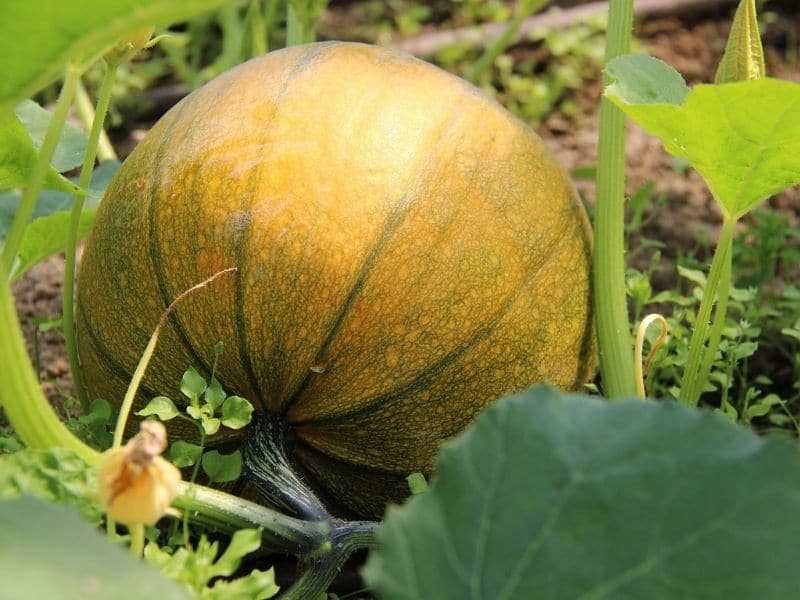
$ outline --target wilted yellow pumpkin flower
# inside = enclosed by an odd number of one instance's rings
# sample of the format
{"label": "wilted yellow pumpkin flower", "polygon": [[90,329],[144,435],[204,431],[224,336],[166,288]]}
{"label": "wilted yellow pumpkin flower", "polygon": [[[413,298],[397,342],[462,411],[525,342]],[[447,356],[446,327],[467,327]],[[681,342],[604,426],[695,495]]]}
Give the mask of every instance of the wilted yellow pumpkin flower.
{"label": "wilted yellow pumpkin flower", "polygon": [[153,525],[165,514],[176,494],[181,475],[178,469],[160,456],[167,444],[166,431],[162,423],[155,421],[145,421],[140,424],[140,432],[124,446],[110,449],[104,453],[99,480],[101,505],[111,518],[127,525],[140,524]]}

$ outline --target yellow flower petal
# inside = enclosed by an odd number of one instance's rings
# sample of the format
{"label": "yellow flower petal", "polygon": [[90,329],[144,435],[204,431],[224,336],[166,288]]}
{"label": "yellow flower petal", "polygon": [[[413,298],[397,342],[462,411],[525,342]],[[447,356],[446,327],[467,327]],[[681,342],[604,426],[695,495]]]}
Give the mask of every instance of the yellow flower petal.
{"label": "yellow flower petal", "polygon": [[148,432],[144,432],[133,439],[124,447],[113,448],[105,453],[99,479],[101,504],[111,518],[127,525],[138,524],[153,525],[165,514],[177,492],[177,486],[181,478],[180,471],[173,465],[159,456],[152,456],[142,452],[143,441]]}

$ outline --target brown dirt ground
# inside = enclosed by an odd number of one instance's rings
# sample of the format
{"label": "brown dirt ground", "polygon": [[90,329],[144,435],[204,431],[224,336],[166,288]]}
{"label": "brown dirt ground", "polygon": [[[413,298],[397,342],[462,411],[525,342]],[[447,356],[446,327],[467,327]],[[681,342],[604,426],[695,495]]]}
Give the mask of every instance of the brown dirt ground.
{"label": "brown dirt ground", "polygon": [[[648,182],[655,182],[656,191],[666,194],[666,205],[643,233],[668,244],[664,254],[667,260],[675,255],[675,248],[692,248],[699,234],[713,239],[720,221],[720,216],[708,191],[700,177],[695,172],[677,173],[673,167],[673,159],[664,152],[659,142],[633,126],[629,132],[627,151],[627,185],[629,193]],[[645,22],[639,25],[637,33],[648,51],[672,65],[692,84],[712,79],[730,24],[716,20],[696,20],[688,25],[675,17]],[[597,109],[601,88],[600,81],[585,86],[576,98],[582,110],[576,121],[569,121],[559,114],[551,115],[538,130],[563,167],[567,169],[595,164],[598,127]],[[34,318],[59,316],[61,308],[63,257],[57,256],[33,269],[13,286],[19,312],[31,352],[33,352]],[[39,335],[40,376],[49,396],[55,399],[72,392],[71,379],[60,333],[52,331]],[[768,72],[773,76],[800,81],[800,67],[783,59],[788,53],[782,49],[786,29],[793,29],[795,41],[800,35],[800,24],[796,22],[768,26],[766,36]],[[800,190],[795,188],[770,200],[771,206],[785,210],[797,225]],[[594,199],[594,183],[579,181],[575,186],[590,205]],[[669,268],[665,276],[664,284],[669,285]],[[134,131],[133,138],[140,138],[142,132]]]}

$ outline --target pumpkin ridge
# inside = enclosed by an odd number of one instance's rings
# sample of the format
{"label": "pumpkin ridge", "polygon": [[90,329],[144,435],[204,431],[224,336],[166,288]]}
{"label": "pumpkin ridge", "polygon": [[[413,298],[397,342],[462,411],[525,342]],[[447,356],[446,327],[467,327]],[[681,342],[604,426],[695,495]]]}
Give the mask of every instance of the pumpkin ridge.
{"label": "pumpkin ridge", "polygon": [[[388,487],[408,491],[407,477],[411,472],[394,472],[371,467],[363,464],[351,463],[329,455],[303,442],[302,449],[306,457],[296,457],[293,462],[305,480],[309,481],[320,498],[327,501],[328,506],[338,513],[342,512],[373,519],[380,519],[383,505],[391,499],[380,494],[366,499],[364,497],[343,495],[339,480],[335,476],[332,480],[324,475],[332,465],[341,465],[350,473],[353,480],[367,478],[381,480],[384,488]],[[426,478],[430,478],[431,473],[427,471],[423,473]]]}
{"label": "pumpkin ridge", "polygon": [[[113,359],[105,345],[99,338],[97,333],[94,329],[90,320],[87,316],[82,305],[78,305],[78,310],[80,311],[83,322],[83,327],[91,345],[98,356],[110,373],[120,379],[124,386],[128,385],[132,377],[132,373],[120,363]],[[151,397],[159,395],[153,392],[143,380],[139,387],[140,393],[144,393]]]}
{"label": "pumpkin ridge", "polygon": [[[242,366],[251,387],[263,409],[267,406],[258,380],[256,376],[251,357],[251,351],[246,334],[246,325],[244,319],[246,312],[244,304],[244,290],[242,284],[243,274],[241,268],[235,273],[234,294],[234,306],[233,315],[240,358],[242,362]],[[246,259],[247,255],[245,239],[242,235],[237,242],[234,250],[235,264],[242,265]]]}
{"label": "pumpkin ridge", "polygon": [[[244,290],[242,285],[248,254],[246,241],[243,236],[235,251],[237,264],[241,265],[237,273],[234,300],[235,304],[234,319],[238,340],[238,348],[248,380],[262,407],[266,410],[269,404],[256,373],[252,360],[252,351],[246,334],[247,328],[244,318],[246,312]],[[315,59],[336,50],[336,42],[320,42],[305,46],[296,64],[292,65],[279,88],[275,93],[275,103],[271,114],[261,126],[268,127],[277,114],[290,89],[290,85],[296,76],[315,65]],[[269,364],[276,360],[277,348],[272,347],[265,361]],[[300,47],[291,47],[275,52],[276,56],[285,52],[300,52]],[[253,172],[251,177],[256,178],[259,173]]]}
{"label": "pumpkin ridge", "polygon": [[328,460],[341,464],[348,467],[379,475],[393,477],[403,481],[409,473],[401,472],[401,471],[372,466],[354,462],[327,452],[323,449],[314,445],[311,441],[298,435],[295,440],[295,445],[300,445],[312,454],[323,456]]}
{"label": "pumpkin ridge", "polygon": [[[580,388],[590,377],[593,366],[593,361],[589,359],[595,351],[594,324],[595,318],[595,314],[593,298],[594,280],[594,271],[590,268],[588,271],[588,282],[586,294],[586,304],[587,308],[586,321],[580,343],[580,351],[575,378],[571,386],[574,391]],[[584,244],[584,255],[588,264],[592,265],[592,248],[587,237]]]}
{"label": "pumpkin ridge", "polygon": [[[328,350],[346,321],[355,301],[361,294],[371,274],[381,255],[387,247],[415,204],[414,200],[427,189],[425,185],[414,185],[411,191],[401,195],[383,225],[379,238],[367,254],[359,272],[339,311],[316,354],[315,363],[326,362]],[[285,416],[298,402],[316,374],[309,370],[296,388],[287,396],[287,400],[282,403],[279,413]],[[414,168],[408,169],[406,181],[426,181],[433,169],[425,166],[429,164],[429,157],[418,158]],[[431,145],[447,136],[451,130],[457,131],[457,119],[447,119],[429,135]],[[457,113],[457,104],[453,103],[455,107],[450,113]],[[413,176],[420,172],[420,177]]]}
{"label": "pumpkin ridge", "polygon": [[[148,251],[164,309],[170,305],[177,295],[185,290],[180,290],[175,294],[171,293],[167,288],[163,257],[158,236],[158,227],[159,221],[156,216],[159,203],[157,190],[165,167],[164,155],[168,152],[169,138],[162,139],[157,149],[153,154],[153,159],[156,165],[152,175],[149,192],[150,201],[147,207],[148,236],[147,243]],[[180,342],[188,352],[193,365],[199,368],[202,372],[211,373],[208,363],[197,351],[189,340],[185,329],[179,318],[178,310],[172,310],[168,316],[168,320],[173,327]],[[182,103],[173,108],[176,112],[174,122],[180,122],[182,114],[188,103]]]}
{"label": "pumpkin ridge", "polygon": [[565,240],[562,236],[557,242],[557,248],[551,253],[534,268],[530,269],[513,292],[508,297],[503,304],[494,314],[488,323],[469,340],[421,372],[413,379],[396,389],[376,396],[358,408],[321,418],[293,421],[292,426],[297,427],[306,426],[335,425],[372,412],[398,401],[409,393],[422,390],[444,369],[462,357],[477,344],[490,336],[519,297],[522,292],[528,289],[530,283],[553,259],[559,255],[559,249],[565,245]]}

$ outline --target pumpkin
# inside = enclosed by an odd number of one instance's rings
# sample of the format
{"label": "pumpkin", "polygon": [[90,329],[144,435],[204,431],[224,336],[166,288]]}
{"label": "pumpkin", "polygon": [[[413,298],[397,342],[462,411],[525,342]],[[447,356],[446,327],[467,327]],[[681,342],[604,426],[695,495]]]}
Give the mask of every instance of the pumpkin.
{"label": "pumpkin", "polygon": [[287,48],[252,60],[225,73],[181,101],[154,126],[116,174],[105,195],[82,260],[79,281],[78,341],[84,379],[91,395],[119,402],[145,345],[165,307],[182,292],[226,267],[239,269],[187,297],[170,316],[144,380],[140,401],[164,392],[175,398],[183,370],[191,365],[210,373],[215,342],[226,344],[215,373],[225,389],[250,399],[258,409],[282,415],[293,435],[291,460],[300,475],[335,511],[372,517],[407,494],[406,475],[431,472],[439,444],[464,428],[480,410],[503,395],[542,381],[567,389],[579,388],[595,370],[595,347],[590,300],[591,234],[586,215],[566,176],[534,132],[477,89],[435,67],[404,54],[363,44],[331,42]]}

